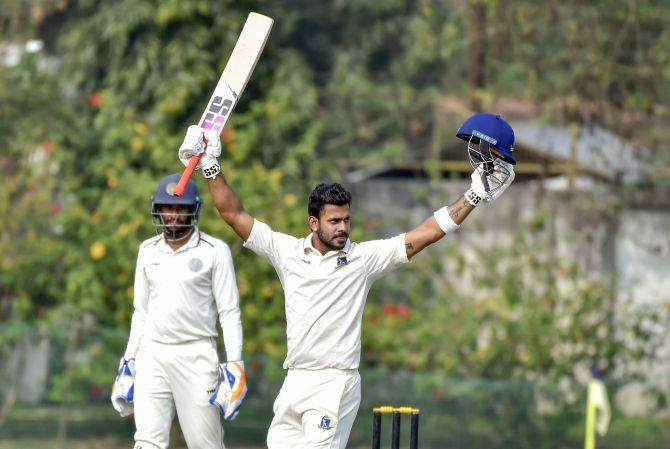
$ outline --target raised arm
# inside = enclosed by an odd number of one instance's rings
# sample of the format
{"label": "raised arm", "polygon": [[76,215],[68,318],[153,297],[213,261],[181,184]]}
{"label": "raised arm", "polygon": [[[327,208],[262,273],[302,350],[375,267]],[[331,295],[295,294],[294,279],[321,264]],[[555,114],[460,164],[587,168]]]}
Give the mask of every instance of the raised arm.
{"label": "raised arm", "polygon": [[240,199],[229,185],[222,174],[218,174],[213,178],[208,178],[208,183],[214,204],[220,215],[229,226],[245,241],[248,239],[254,224],[254,219],[250,214],[246,212]]}
{"label": "raised arm", "polygon": [[435,216],[431,216],[420,225],[411,231],[406,232],[405,237],[405,245],[408,258],[410,258],[428,246],[438,241],[446,235],[450,230],[457,229],[460,225],[475,207],[475,206],[469,203],[465,197],[461,197],[458,201],[447,207],[440,210],[441,211],[445,209],[452,222],[452,229],[443,230],[440,226]]}
{"label": "raised arm", "polygon": [[416,228],[405,233],[405,245],[408,259],[410,258],[431,244],[436,242],[452,231],[459,228],[461,224],[477,205],[485,198],[488,203],[492,203],[507,189],[514,179],[514,173],[513,166],[499,159],[495,163],[494,171],[491,176],[499,176],[498,173],[502,170],[509,173],[504,182],[493,191],[488,191],[484,188],[481,169],[475,170],[471,176],[472,184],[464,196],[454,203],[437,211]]}
{"label": "raised arm", "polygon": [[203,154],[197,167],[201,169],[208,182],[209,188],[213,198],[214,204],[222,218],[245,242],[248,238],[254,225],[254,218],[245,211],[240,199],[226,181],[220,169],[218,158],[221,153],[220,135],[214,130],[204,130],[195,125],[188,127],[186,136],[179,150],[179,158],[186,167],[194,154]]}

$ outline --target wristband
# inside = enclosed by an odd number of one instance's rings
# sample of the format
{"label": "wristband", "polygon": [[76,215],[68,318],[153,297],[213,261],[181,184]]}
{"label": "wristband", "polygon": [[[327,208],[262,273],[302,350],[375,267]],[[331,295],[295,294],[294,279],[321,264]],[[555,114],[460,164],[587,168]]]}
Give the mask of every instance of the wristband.
{"label": "wristband", "polygon": [[459,228],[460,226],[454,222],[450,215],[448,210],[448,206],[446,206],[436,211],[435,211],[433,215],[438,225],[442,231],[446,234]]}
{"label": "wristband", "polygon": [[477,206],[481,200],[481,197],[478,196],[472,188],[470,188],[465,192],[464,196],[469,203],[474,206]]}
{"label": "wristband", "polygon": [[219,173],[220,175],[220,168],[219,163],[215,162],[210,166],[202,169],[204,177],[210,179],[214,179]]}

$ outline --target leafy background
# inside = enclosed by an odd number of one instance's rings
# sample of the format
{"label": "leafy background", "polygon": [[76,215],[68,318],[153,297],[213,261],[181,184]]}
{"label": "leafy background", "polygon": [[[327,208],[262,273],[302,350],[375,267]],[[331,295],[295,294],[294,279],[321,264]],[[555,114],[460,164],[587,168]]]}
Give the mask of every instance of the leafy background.
{"label": "leafy background", "polygon": [[[124,345],[132,309],[132,285],[137,244],[153,233],[148,214],[151,194],[160,176],[182,170],[174,154],[188,125],[196,121],[225,63],[248,11],[259,11],[276,19],[269,42],[224,135],[223,169],[250,212],[276,229],[296,235],[305,234],[305,199],[317,180],[342,178],[342,167],[413,158],[436,137],[448,139],[462,117],[435,118],[435,106],[450,98],[462,99],[472,112],[501,101],[537,107],[540,120],[598,124],[652,150],[646,156],[654,167],[642,189],[648,197],[664,199],[668,186],[668,112],[670,65],[670,3],[646,0],[546,1],[475,0],[470,2],[417,0],[286,1],[122,0],[4,0],[0,15],[0,44],[15,44],[39,37],[46,48],[0,70],[0,212],[4,218],[0,233],[0,347],[8,356],[26,334],[49,339],[62,356],[52,361],[47,403],[86,403],[106,396],[111,374]],[[540,215],[519,232],[511,245],[492,249],[505,271],[480,276],[481,292],[464,294],[453,281],[436,281],[444,269],[440,254],[431,252],[409,268],[409,274],[373,290],[364,319],[364,364],[389,375],[398,370],[458,378],[550,380],[572,379],[578,361],[598,359],[608,374],[630,362],[653,356],[667,334],[668,309],[631,309],[625,337],[610,333],[611,280],[585,277],[576,260],[557,260],[537,246],[544,222]],[[283,293],[272,267],[247,252],[209,206],[200,218],[204,229],[232,244],[242,301],[245,331],[245,351],[258,378],[279,379],[285,348]],[[356,240],[373,237],[377,227],[357,214]],[[442,248],[463,271],[473,262],[462,258],[457,243]],[[196,176],[207,204],[211,204],[203,181]],[[479,261],[493,255],[481,252]]]}

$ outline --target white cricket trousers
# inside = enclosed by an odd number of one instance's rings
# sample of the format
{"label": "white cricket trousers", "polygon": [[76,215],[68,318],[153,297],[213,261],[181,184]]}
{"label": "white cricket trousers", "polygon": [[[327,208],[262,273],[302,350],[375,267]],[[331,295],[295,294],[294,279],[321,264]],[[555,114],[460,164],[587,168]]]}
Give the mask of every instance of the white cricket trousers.
{"label": "white cricket trousers", "polygon": [[320,370],[309,370],[289,369],[281,389],[273,406],[274,416],[268,432],[267,443],[269,449],[345,449],[361,400],[361,385],[360,376],[357,370],[324,369]]}
{"label": "white cricket trousers", "polygon": [[160,449],[168,449],[170,429],[176,411],[181,429],[187,445],[191,449],[224,449],[222,424],[219,410],[208,402],[218,383],[218,356],[214,339],[207,338],[179,344],[164,344],[153,341],[143,341],[135,360],[136,371],[134,399],[134,412],[136,427],[135,439],[136,447],[142,443],[149,443]]}

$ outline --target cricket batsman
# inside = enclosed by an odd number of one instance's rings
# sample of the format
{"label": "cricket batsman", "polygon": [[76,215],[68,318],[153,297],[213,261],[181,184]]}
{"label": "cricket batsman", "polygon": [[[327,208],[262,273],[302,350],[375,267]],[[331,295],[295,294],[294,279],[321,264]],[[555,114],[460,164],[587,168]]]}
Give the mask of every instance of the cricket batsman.
{"label": "cricket batsman", "polygon": [[338,183],[319,184],[311,193],[307,204],[309,233],[301,238],[275,231],[267,224],[251,216],[244,208],[240,199],[224,179],[218,160],[222,150],[218,133],[191,126],[179,151],[179,158],[186,166],[193,155],[201,155],[198,167],[205,175],[216,207],[222,217],[244,242],[244,246],[268,261],[275,269],[284,288],[288,351],[284,364],[287,374],[273,407],[274,415],[267,436],[268,449],[345,449],[361,398],[361,385],[358,370],[360,360],[362,315],[368,293],[374,282],[459,227],[464,220],[482,201],[493,204],[514,180],[514,131],[500,115],[476,114],[463,123],[456,136],[467,141],[468,154],[473,167],[471,187],[455,202],[436,211],[416,228],[391,238],[356,243],[349,240],[351,194]]}
{"label": "cricket batsman", "polygon": [[[120,363],[111,398],[114,407],[122,417],[135,413],[135,449],[166,449],[169,444],[169,432],[176,412],[187,446],[192,449],[224,449],[221,415],[228,421],[235,418],[247,390],[242,351],[243,337],[239,299],[234,268],[230,250],[226,243],[203,232],[197,227],[202,201],[195,183],[190,181],[182,198],[172,195],[181,174],[172,174],[161,180],[152,198],[151,215],[158,234],[140,244],[137,260],[134,287],[134,310],[128,344]],[[216,324],[217,316],[220,322],[228,362],[219,365],[216,341],[217,335]]]}

